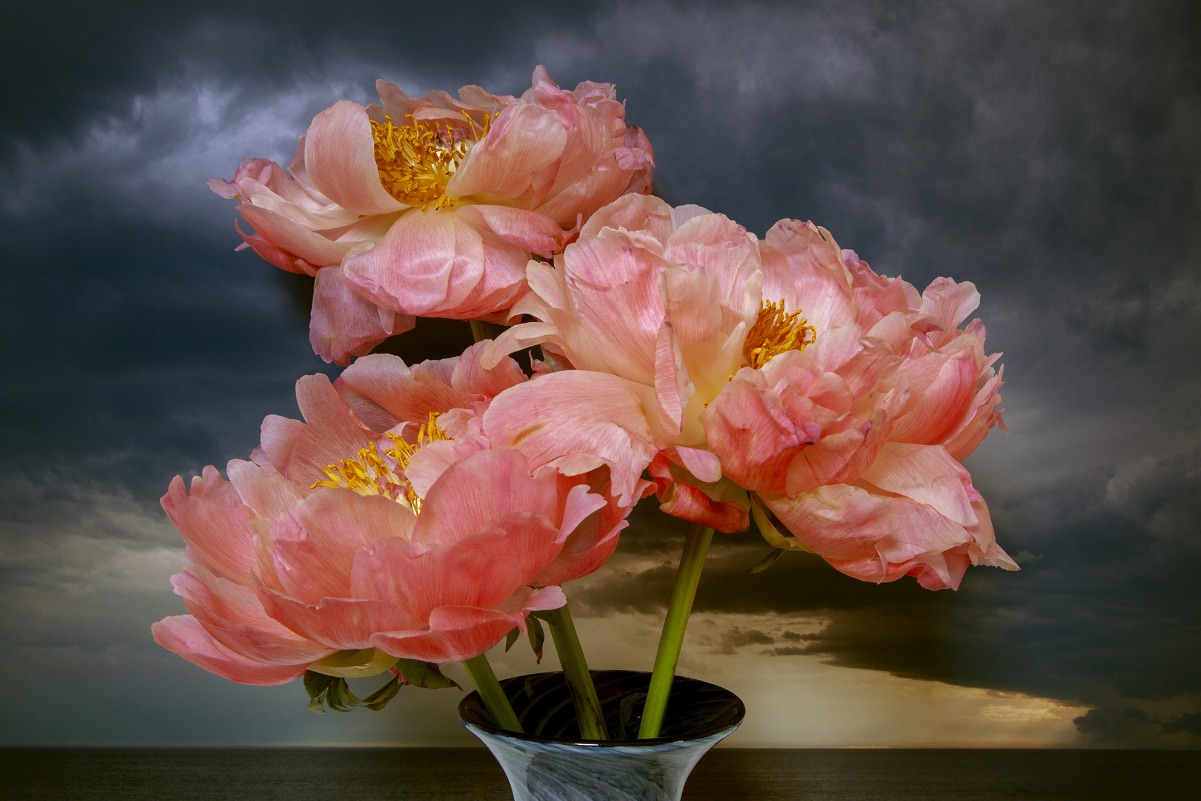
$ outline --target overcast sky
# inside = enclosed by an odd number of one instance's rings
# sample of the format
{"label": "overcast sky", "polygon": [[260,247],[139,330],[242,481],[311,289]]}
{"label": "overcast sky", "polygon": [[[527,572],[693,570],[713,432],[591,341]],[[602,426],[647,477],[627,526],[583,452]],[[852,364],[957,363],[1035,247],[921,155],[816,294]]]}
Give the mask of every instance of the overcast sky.
{"label": "overcast sky", "polygon": [[[1194,2],[967,2],[595,3],[587,16],[554,3],[210,2],[187,12],[144,1],[80,5],[46,0],[6,10],[0,45],[0,261],[8,278],[0,302],[0,650],[0,744],[470,743],[453,716],[459,692],[406,689],[386,712],[312,716],[300,685],[248,689],[211,676],[152,644],[149,624],[184,608],[167,581],[183,564],[181,542],[157,502],[172,477],[247,456],[265,414],[295,415],[294,380],[313,371],[334,374],[308,347],[308,283],[235,249],[234,208],[204,186],[252,155],[286,162],[313,115],[343,97],[369,103],[377,77],[417,94],[475,83],[497,93],[522,93],[539,63],[564,87],[585,80],[611,82],[655,147],[660,194],[725,213],[761,235],[778,218],[813,219],[884,275],[901,275],[920,288],[943,274],[978,285],[990,352],[1004,352],[1007,436],[996,431],[967,463],[992,512],[1000,544],[1023,565],[1020,573],[973,568],[957,593],[857,583],[808,555],[787,554],[763,575],[745,573],[768,549],[753,533],[719,538],[704,576],[680,671],[732,687],[748,701],[749,719],[730,746],[915,745],[1201,747],[1201,425],[1201,11]],[[651,507],[640,508],[613,562],[569,591],[593,666],[649,669],[681,533]],[[389,347],[411,359],[455,355],[470,338],[464,326],[423,323]],[[494,658],[499,673],[533,669],[524,650]]]}

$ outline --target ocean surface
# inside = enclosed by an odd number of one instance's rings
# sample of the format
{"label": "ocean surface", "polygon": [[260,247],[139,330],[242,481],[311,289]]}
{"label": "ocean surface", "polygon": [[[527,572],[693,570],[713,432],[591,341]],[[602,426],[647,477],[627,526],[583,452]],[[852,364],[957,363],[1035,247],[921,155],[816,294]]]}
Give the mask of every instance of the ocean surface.
{"label": "ocean surface", "polygon": [[[511,801],[511,795],[501,770],[484,749],[141,749],[42,750],[0,749],[0,800],[127,801]],[[1046,750],[764,750],[720,748],[709,753],[694,771],[684,792],[684,801],[776,801],[944,801],[1195,801],[1201,798],[1201,752]]]}

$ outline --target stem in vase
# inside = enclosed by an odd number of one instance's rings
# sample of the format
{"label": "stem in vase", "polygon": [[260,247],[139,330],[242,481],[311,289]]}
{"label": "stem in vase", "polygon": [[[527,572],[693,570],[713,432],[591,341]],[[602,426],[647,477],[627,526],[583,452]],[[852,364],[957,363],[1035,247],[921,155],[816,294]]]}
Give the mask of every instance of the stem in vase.
{"label": "stem in vase", "polygon": [[659,734],[681,650],[687,622],[692,608],[704,563],[713,535],[713,529],[693,522],[689,527],[659,644],[638,735],[640,739],[656,738]]}
{"label": "stem in vase", "polygon": [[549,622],[555,645],[575,708],[581,737],[585,739],[604,740],[608,737],[598,696],[568,607],[564,606],[542,613]]}
{"label": "stem in vase", "polygon": [[505,730],[516,733],[523,733],[523,729],[492,668],[485,655],[481,654],[465,661],[464,664],[484,704],[497,726]]}

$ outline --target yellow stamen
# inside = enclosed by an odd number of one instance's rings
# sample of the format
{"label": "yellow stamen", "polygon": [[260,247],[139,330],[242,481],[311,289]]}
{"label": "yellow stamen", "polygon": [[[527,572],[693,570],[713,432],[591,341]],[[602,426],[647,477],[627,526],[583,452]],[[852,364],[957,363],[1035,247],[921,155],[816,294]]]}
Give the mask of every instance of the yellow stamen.
{"label": "yellow stamen", "polygon": [[322,470],[329,480],[315,482],[310,488],[324,487],[349,489],[361,495],[378,495],[395,499],[402,492],[406,483],[379,454],[374,443],[370,443],[367,447],[359,450],[356,456],[329,465]]}
{"label": "yellow stamen", "polygon": [[[416,444],[410,443],[396,435],[388,433],[395,447],[387,449],[385,453],[395,459],[402,469],[406,469],[413,457],[420,448],[433,441],[445,441],[451,438],[437,425],[436,421],[439,414],[431,411],[427,423],[420,426],[416,439]],[[419,513],[423,502],[410,485],[405,493],[409,505],[414,511]]]}
{"label": "yellow stamen", "polygon": [[492,115],[485,114],[482,128],[468,113],[462,112],[471,129],[455,128],[441,122],[427,122],[406,114],[407,124],[398,126],[387,116],[384,122],[370,121],[374,143],[374,153],[381,185],[396,199],[410,206],[444,208],[452,206],[454,202],[445,195],[446,186],[472,145],[488,133]]}
{"label": "yellow stamen", "polygon": [[412,458],[421,447],[431,442],[449,440],[449,436],[435,423],[439,413],[430,413],[428,422],[420,427],[414,444],[391,432],[386,435],[393,443],[393,447],[387,448],[381,456],[373,442],[358,451],[356,456],[327,466],[322,471],[329,479],[313,483],[310,488],[347,488],[361,495],[377,495],[389,498],[409,507],[416,513],[420,512],[422,500],[416,493],[409,481],[394,469],[394,465],[402,471],[407,468]]}
{"label": "yellow stamen", "polygon": [[802,351],[816,340],[816,330],[806,319],[800,317],[801,311],[786,313],[783,298],[778,304],[765,300],[757,318],[745,340],[743,354],[749,366],[759,370],[774,356],[789,350]]}

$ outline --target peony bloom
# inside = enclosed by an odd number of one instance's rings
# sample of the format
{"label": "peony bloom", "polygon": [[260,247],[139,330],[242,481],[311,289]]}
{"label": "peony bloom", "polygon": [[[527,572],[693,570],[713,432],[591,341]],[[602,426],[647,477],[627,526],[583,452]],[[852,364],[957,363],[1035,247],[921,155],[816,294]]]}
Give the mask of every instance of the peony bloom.
{"label": "peony bloom", "polygon": [[[580,385],[574,378],[597,378],[583,373],[547,375],[528,380],[512,359],[504,359],[488,370],[480,361],[490,342],[479,342],[456,358],[424,362],[409,369],[395,356],[374,353],[354,361],[333,384],[340,397],[377,433],[400,428],[414,431],[434,413],[447,439],[428,443],[406,474],[420,492],[438,476],[442,467],[482,447],[519,449],[535,470],[554,470],[572,482],[583,482],[606,500],[605,507],[576,526],[553,564],[537,577],[536,584],[559,584],[595,571],[612,555],[632,507],[650,488],[640,476],[650,450],[645,436],[640,440],[627,433],[642,419],[636,410],[619,406],[625,395],[612,394],[608,405],[602,386],[608,376]],[[522,430],[513,420],[525,420],[531,412],[539,418],[538,432]]]}
{"label": "peony bloom", "polygon": [[[659,453],[649,464],[665,512],[726,531],[744,530],[750,522],[745,488],[754,490],[767,472],[778,473],[770,487],[785,491],[784,473],[801,471],[805,461],[818,484],[844,474],[864,460],[851,460],[856,449],[879,439],[871,423],[891,401],[887,391],[876,391],[877,379],[897,362],[882,347],[862,341],[854,322],[851,280],[834,246],[817,237],[834,263],[798,255],[791,267],[787,259],[803,248],[775,229],[763,243],[729,218],[694,207],[672,208],[655,197],[625,196],[597,212],[553,265],[530,263],[528,270],[530,293],[513,307],[537,321],[514,326],[500,336],[488,356],[538,343],[564,366],[617,376],[634,395],[651,394],[635,402],[647,411],[646,428]],[[819,328],[799,315],[812,307]],[[779,388],[788,398],[765,399]],[[811,355],[803,352],[816,339],[820,344]]]}
{"label": "peony bloom", "polygon": [[377,83],[381,103],[365,106],[341,100],[315,117],[287,170],[262,158],[243,161],[231,181],[213,180],[209,186],[221,196],[239,200],[238,210],[255,232],[242,235],[246,245],[275,266],[316,277],[310,338],[315,351],[328,361],[347,362],[389,336],[412,327],[414,316],[502,319],[524,287],[525,265],[531,256],[549,257],[561,250],[568,232],[601,206],[627,192],[647,191],[654,163],[650,144],[641,131],[625,124],[624,109],[610,84],[581,83],[573,92],[560,89],[539,66],[530,89],[519,98],[493,95],[471,85],[460,90],[457,100],[443,91],[413,99],[391,83]]}
{"label": "peony bloom", "polygon": [[[156,642],[211,672],[244,684],[286,683],[310,669],[335,675],[370,675],[387,669],[398,657],[444,664],[482,654],[533,611],[559,607],[566,601],[557,583],[593,570],[609,556],[627,511],[600,494],[605,484],[597,475],[566,476],[552,468],[536,466],[518,450],[488,447],[470,413],[446,408],[430,413],[427,407],[452,400],[486,407],[490,394],[519,379],[512,362],[484,372],[470,356],[456,363],[435,363],[399,370],[395,384],[408,385],[408,407],[426,412],[423,426],[405,420],[380,433],[364,422],[324,375],[299,380],[296,394],[306,422],[272,416],[264,420],[262,444],[249,461],[231,461],[226,482],[209,466],[188,491],[177,476],[162,503],[186,541],[191,564],[172,581],[191,614],[163,619],[152,628]],[[385,377],[377,364],[366,362],[341,391],[379,420],[384,412],[369,403],[372,381]],[[443,421],[466,436],[459,442],[439,424]]]}
{"label": "peony bloom", "polygon": [[[598,211],[553,264],[529,264],[529,292],[513,309],[535,319],[502,333],[485,358],[539,343],[556,364],[593,376],[574,380],[582,387],[603,383],[626,401],[605,400],[605,409],[640,409],[642,420],[633,424],[620,412],[632,452],[651,453],[647,464],[664,512],[729,533],[747,528],[752,512],[774,545],[815,551],[840,570],[858,578],[882,581],[912,575],[929,588],[956,586],[967,563],[1013,565],[995,543],[983,501],[949,449],[987,431],[992,384],[985,362],[974,360],[977,328],[956,332],[967,298],[937,281],[926,305],[901,315],[880,303],[864,311],[866,266],[845,257],[829,233],[809,223],[784,219],[760,241],[724,216],[693,207],[672,208],[654,197],[627,196]],[[514,439],[539,435],[538,411],[509,419]],[[947,385],[969,371],[971,392],[948,393]],[[908,337],[887,330],[902,322]]]}

